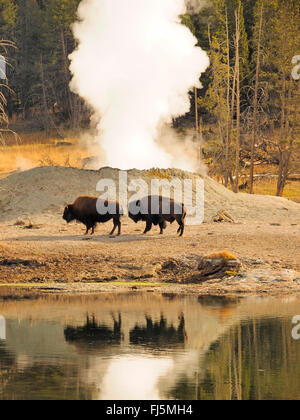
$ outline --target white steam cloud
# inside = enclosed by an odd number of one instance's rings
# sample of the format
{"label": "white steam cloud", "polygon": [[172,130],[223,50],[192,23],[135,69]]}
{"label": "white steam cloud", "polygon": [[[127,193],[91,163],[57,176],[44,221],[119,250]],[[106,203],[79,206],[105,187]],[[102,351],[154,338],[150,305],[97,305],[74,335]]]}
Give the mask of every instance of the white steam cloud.
{"label": "white steam cloud", "polygon": [[196,46],[197,41],[187,27],[180,24],[180,15],[186,11],[185,0],[81,0],[78,11],[79,21],[73,25],[74,34],[78,42],[78,47],[71,56],[72,90],[80,95],[94,111],[93,119],[96,123],[99,143],[106,154],[107,163],[111,166],[123,169],[135,168],[140,169],[148,169],[152,167],[174,167],[178,165],[182,169],[189,169],[182,156],[174,157],[158,145],[159,128],[164,123],[170,123],[172,118],[185,114],[190,108],[188,93],[193,86],[200,87],[199,78],[210,63],[206,53]]}

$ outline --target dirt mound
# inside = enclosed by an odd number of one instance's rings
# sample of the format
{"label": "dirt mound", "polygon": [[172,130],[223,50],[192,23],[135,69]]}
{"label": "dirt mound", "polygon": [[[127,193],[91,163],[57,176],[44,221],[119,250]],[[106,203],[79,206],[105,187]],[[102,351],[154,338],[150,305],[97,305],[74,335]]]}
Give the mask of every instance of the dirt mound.
{"label": "dirt mound", "polygon": [[[14,221],[18,219],[26,220],[33,218],[43,220],[56,215],[60,217],[65,203],[73,202],[75,198],[81,195],[97,195],[96,186],[101,179],[112,179],[118,183],[119,175],[119,170],[110,168],[103,168],[99,171],[83,170],[60,167],[42,167],[23,172],[15,173],[5,178],[0,180],[0,221]],[[245,194],[234,194],[210,178],[205,177],[205,221],[211,222],[218,212],[225,210],[237,221],[253,220],[274,223],[300,223],[300,205],[285,199],[268,196],[252,196]],[[165,178],[170,177],[176,177],[182,179],[191,178],[195,180],[197,176],[189,173],[177,170],[161,171],[144,171],[132,170],[127,172],[129,182],[134,179],[141,179],[149,183],[153,177]]]}

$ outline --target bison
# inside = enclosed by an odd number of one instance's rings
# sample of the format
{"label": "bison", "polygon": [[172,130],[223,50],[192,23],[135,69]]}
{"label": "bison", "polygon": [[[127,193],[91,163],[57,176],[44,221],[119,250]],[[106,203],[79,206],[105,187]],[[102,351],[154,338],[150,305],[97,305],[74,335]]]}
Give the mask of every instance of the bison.
{"label": "bison", "polygon": [[[85,235],[89,233],[90,229],[92,229],[91,235],[93,235],[95,231],[95,228],[98,223],[105,223],[113,219],[114,226],[112,231],[109,235],[113,235],[117,227],[118,229],[118,237],[121,233],[121,223],[120,218],[123,214],[123,211],[118,202],[111,202],[107,200],[106,201],[99,199],[96,197],[80,197],[72,204],[67,205],[64,210],[63,219],[68,223],[69,223],[75,220],[82,223],[86,226],[86,230]],[[97,209],[97,201],[98,203],[98,209],[100,204],[101,206],[107,208],[107,213],[103,214],[100,214]]]}
{"label": "bison", "polygon": [[177,203],[172,199],[161,196],[147,196],[142,199],[129,203],[129,217],[136,223],[140,221],[146,221],[146,227],[144,233],[145,234],[151,230],[153,225],[160,227],[160,233],[162,235],[167,226],[167,222],[173,223],[176,220],[179,225],[178,234],[183,235],[185,226],[186,210],[182,203]]}

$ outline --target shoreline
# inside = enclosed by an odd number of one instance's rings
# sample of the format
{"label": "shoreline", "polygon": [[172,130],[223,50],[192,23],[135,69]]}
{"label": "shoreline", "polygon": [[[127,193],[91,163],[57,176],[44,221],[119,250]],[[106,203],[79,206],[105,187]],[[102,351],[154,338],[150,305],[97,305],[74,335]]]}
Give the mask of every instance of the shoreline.
{"label": "shoreline", "polygon": [[259,287],[251,288],[250,284],[232,286],[232,284],[228,284],[229,280],[218,280],[208,284],[190,284],[168,283],[129,283],[110,282],[103,284],[99,284],[87,283],[83,284],[53,283],[44,284],[0,283],[0,300],[27,299],[31,297],[41,297],[47,295],[60,295],[64,296],[77,295],[125,294],[130,293],[155,293],[182,296],[187,295],[208,296],[231,298],[260,297],[260,298],[293,296],[294,297],[300,296],[300,281],[295,284],[279,284],[269,285],[263,284]]}

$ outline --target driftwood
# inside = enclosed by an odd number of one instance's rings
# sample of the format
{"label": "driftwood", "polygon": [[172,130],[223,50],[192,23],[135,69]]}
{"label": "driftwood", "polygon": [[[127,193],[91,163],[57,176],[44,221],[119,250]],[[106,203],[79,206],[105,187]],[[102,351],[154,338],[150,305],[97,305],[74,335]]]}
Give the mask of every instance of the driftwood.
{"label": "driftwood", "polygon": [[229,213],[224,210],[221,210],[213,220],[216,223],[220,223],[224,222],[235,223],[235,221],[232,217],[232,216],[228,214]]}

